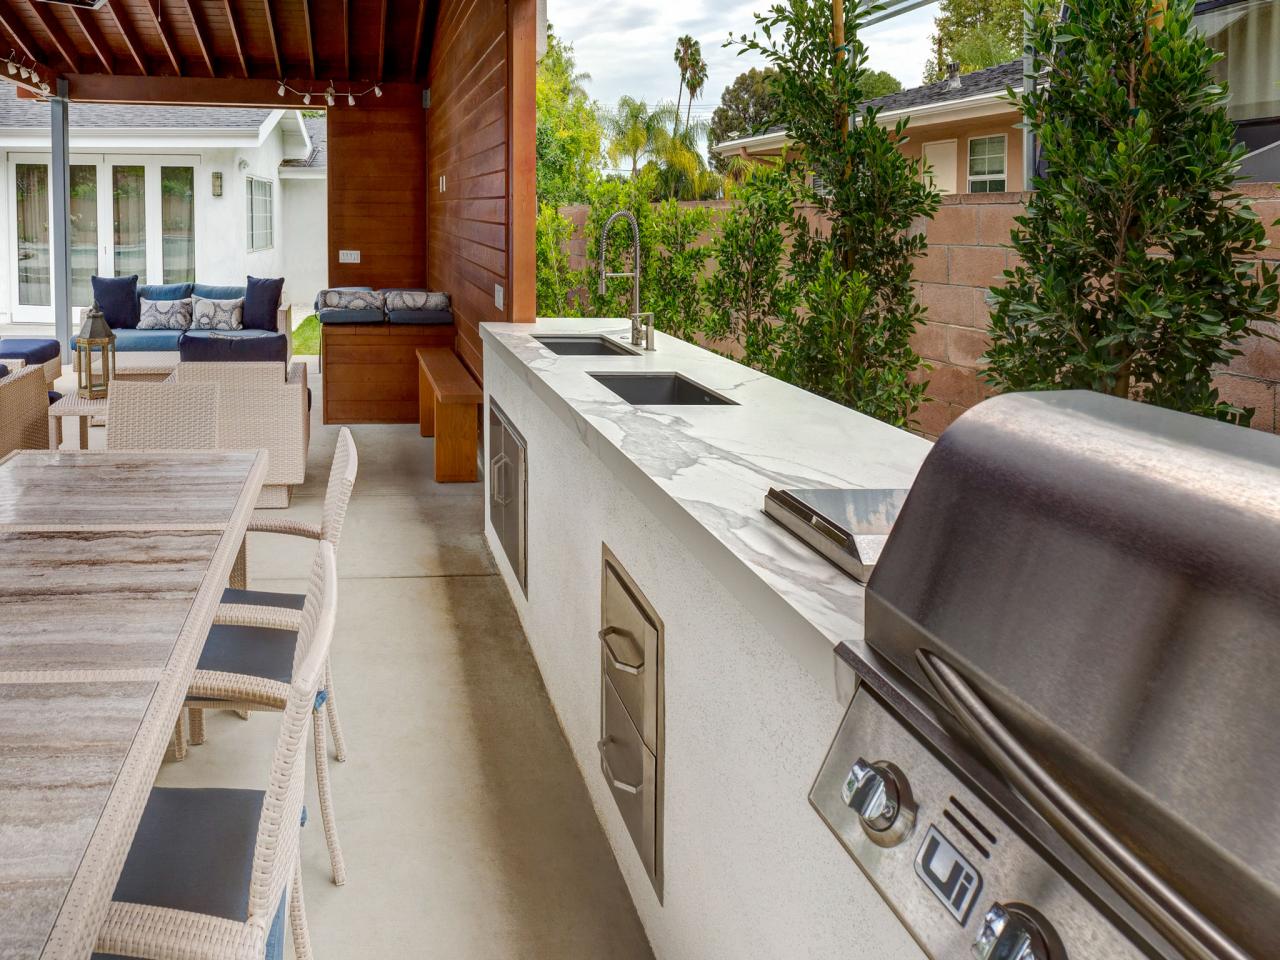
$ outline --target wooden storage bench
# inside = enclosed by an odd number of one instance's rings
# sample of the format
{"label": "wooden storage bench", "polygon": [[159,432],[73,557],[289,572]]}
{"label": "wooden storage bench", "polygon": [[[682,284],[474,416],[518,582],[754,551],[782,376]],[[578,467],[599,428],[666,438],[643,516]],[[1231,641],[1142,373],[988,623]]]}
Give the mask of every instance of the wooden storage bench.
{"label": "wooden storage bench", "polygon": [[418,421],[418,365],[414,350],[423,347],[452,347],[456,332],[454,324],[423,326],[382,323],[368,324],[322,324],[321,354],[323,393],[323,419],[326,424],[390,423],[413,423]]}
{"label": "wooden storage bench", "polygon": [[478,479],[477,462],[479,426],[479,411],[484,399],[483,392],[451,348],[418,348],[416,352],[419,371],[419,419],[421,436],[435,436],[435,478],[437,482],[473,482]]}

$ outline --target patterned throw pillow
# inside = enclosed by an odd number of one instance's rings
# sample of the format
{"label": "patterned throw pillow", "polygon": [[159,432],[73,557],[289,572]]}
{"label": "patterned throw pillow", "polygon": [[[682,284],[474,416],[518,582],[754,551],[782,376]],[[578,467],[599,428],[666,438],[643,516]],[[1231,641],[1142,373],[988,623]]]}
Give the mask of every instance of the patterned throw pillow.
{"label": "patterned throw pillow", "polygon": [[231,300],[217,300],[198,297],[193,297],[193,314],[191,329],[214,330],[236,330],[242,328],[243,298]]}
{"label": "patterned throw pillow", "polygon": [[176,300],[151,300],[144,298],[140,300],[141,313],[137,329],[160,329],[183,330],[190,328],[192,321],[192,298],[187,298]]}
{"label": "patterned throw pillow", "polygon": [[380,292],[372,291],[328,289],[321,291],[317,299],[317,309],[324,309],[333,308],[355,310],[383,310],[383,297]]}
{"label": "patterned throw pillow", "polygon": [[436,311],[449,309],[450,303],[448,294],[439,292],[431,292],[423,290],[407,290],[395,289],[384,291],[385,301],[387,311],[422,310],[429,310]]}

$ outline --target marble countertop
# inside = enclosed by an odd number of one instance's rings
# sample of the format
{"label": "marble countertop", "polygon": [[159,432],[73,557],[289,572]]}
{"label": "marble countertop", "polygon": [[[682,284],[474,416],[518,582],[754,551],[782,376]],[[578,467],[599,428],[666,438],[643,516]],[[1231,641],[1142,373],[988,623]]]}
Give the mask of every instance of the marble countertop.
{"label": "marble countertop", "polygon": [[[909,488],[931,446],[931,442],[816,396],[689,343],[658,333],[655,351],[637,356],[557,356],[533,338],[535,334],[602,334],[629,344],[629,321],[621,319],[544,318],[532,324],[481,324],[487,364],[500,357],[577,433],[628,489],[660,517],[711,571],[824,682],[840,684],[833,649],[842,642],[860,657],[863,653],[863,588],[762,513],[768,487]],[[737,406],[633,406],[587,375],[606,372],[677,372],[735,401]]]}

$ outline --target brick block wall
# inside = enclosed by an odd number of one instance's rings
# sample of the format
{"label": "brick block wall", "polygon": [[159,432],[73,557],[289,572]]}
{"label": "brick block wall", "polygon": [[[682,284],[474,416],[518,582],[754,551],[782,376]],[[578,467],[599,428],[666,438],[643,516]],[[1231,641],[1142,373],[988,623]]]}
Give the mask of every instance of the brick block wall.
{"label": "brick block wall", "polygon": [[[979,379],[980,359],[989,343],[987,288],[1000,283],[1003,271],[1013,265],[1015,255],[1007,247],[1014,217],[1022,213],[1028,194],[1018,193],[952,195],[945,198],[935,218],[923,225],[930,245],[926,254],[917,262],[915,276],[918,295],[928,315],[913,337],[914,348],[934,369],[919,373],[920,380],[928,379],[927,401],[917,414],[917,430],[935,438],[961,414],[993,392]],[[1278,431],[1277,386],[1280,382],[1280,342],[1254,336],[1245,343],[1243,355],[1224,367],[1217,376],[1217,385],[1224,399],[1256,410],[1252,425],[1259,430]],[[1280,216],[1280,191],[1276,184],[1245,184],[1240,189],[1254,198],[1255,209],[1267,225],[1271,246],[1263,256],[1280,261],[1280,228],[1272,225]],[[1269,332],[1280,337],[1280,323],[1270,325]]]}

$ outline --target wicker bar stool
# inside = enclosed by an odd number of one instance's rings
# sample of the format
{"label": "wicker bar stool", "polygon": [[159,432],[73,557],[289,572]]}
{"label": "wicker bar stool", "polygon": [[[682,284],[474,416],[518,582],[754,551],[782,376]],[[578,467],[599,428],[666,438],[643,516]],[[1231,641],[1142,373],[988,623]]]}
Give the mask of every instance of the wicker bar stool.
{"label": "wicker bar stool", "polygon": [[94,960],[128,957],[150,960],[274,960],[282,954],[286,903],[297,957],[307,960],[312,957],[302,892],[299,845],[305,790],[305,750],[308,733],[307,718],[322,687],[335,621],[337,572],[332,546],[322,542],[318,548],[303,609],[299,615],[291,671],[268,785],[265,790],[153,788],[97,940]]}
{"label": "wicker bar stool", "polygon": [[[284,670],[304,599],[303,595],[243,589],[246,548],[242,548],[232,584],[226,591],[207,640],[188,698],[192,744],[204,742],[204,709],[228,709],[239,711],[280,709],[286,695]],[[340,430],[325,497],[322,522],[319,526],[286,519],[253,519],[248,530],[306,537],[337,547],[358,468],[358,456],[349,429]],[[346,748],[339,720],[331,667],[326,661],[322,693],[315,703],[314,753],[321,814],[330,855],[333,883],[345,884],[346,872],[336,830],[329,776],[326,725],[333,739],[336,761],[346,760]]]}

